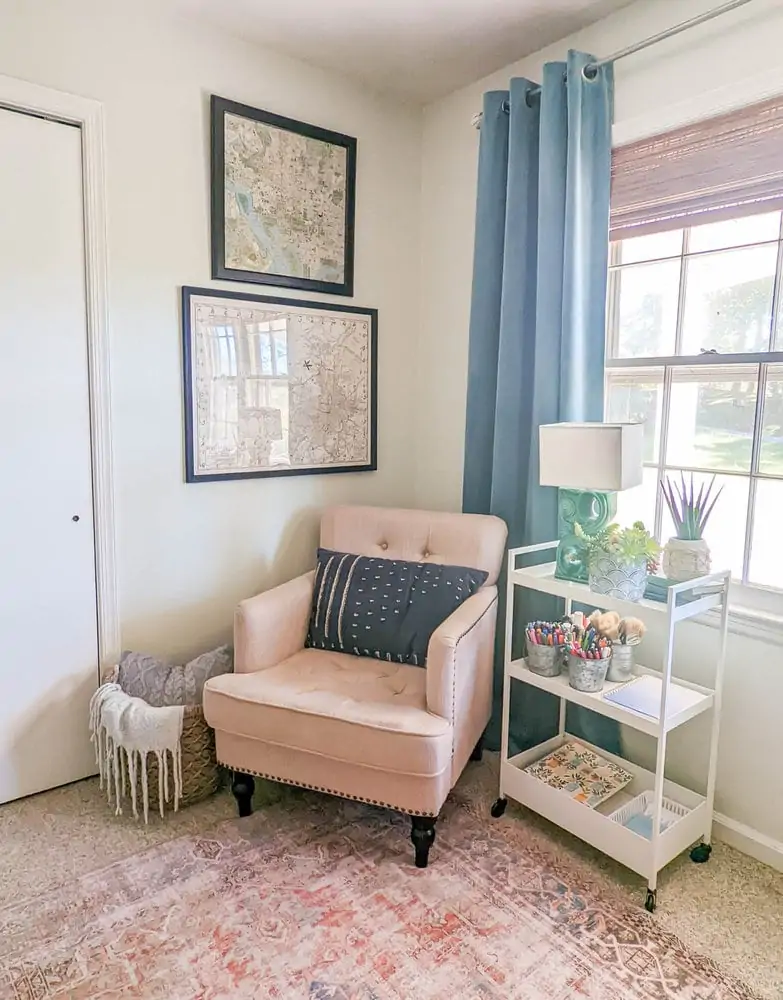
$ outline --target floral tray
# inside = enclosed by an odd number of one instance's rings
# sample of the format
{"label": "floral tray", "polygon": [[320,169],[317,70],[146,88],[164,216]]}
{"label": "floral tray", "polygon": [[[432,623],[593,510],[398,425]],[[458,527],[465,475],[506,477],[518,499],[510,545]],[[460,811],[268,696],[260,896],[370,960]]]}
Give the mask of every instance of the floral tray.
{"label": "floral tray", "polygon": [[576,742],[566,744],[524,770],[551,786],[567,793],[575,800],[594,809],[633,780],[632,774]]}

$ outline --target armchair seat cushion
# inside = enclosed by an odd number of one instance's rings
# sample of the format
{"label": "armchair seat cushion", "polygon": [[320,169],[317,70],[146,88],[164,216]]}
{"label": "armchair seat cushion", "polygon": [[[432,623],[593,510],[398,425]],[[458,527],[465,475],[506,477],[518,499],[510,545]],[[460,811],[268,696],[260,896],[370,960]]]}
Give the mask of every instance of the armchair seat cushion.
{"label": "armchair seat cushion", "polygon": [[219,731],[261,741],[267,744],[395,773],[433,777],[450,772],[453,730],[449,721],[426,710],[426,671],[410,665],[309,648],[301,650],[276,665],[253,673],[224,675],[210,680],[205,689],[204,711],[209,724]]}

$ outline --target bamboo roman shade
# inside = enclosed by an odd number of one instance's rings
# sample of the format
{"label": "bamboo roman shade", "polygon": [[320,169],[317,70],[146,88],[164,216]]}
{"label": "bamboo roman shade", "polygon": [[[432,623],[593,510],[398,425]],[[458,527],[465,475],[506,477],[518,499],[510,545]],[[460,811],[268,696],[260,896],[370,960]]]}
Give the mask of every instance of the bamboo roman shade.
{"label": "bamboo roman shade", "polygon": [[782,96],[614,149],[612,157],[611,239],[615,240],[775,210],[783,208],[783,100]]}

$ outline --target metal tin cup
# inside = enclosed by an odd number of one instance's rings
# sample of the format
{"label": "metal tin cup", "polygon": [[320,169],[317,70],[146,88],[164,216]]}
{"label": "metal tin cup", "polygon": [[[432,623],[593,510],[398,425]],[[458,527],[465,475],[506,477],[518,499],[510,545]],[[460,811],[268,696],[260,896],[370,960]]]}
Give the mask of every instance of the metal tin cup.
{"label": "metal tin cup", "polygon": [[580,657],[570,652],[567,657],[568,663],[569,684],[576,690],[583,692],[592,693],[600,691],[603,686],[611,659],[589,659]]}
{"label": "metal tin cup", "polygon": [[607,679],[611,682],[622,682],[630,680],[634,675],[634,657],[633,653],[634,647],[631,645],[619,643],[615,643],[612,647],[612,655],[609,662],[609,667],[607,673]]}
{"label": "metal tin cup", "polygon": [[526,639],[527,651],[526,663],[529,669],[540,676],[553,677],[560,674],[562,666],[562,647],[544,645],[533,643]]}

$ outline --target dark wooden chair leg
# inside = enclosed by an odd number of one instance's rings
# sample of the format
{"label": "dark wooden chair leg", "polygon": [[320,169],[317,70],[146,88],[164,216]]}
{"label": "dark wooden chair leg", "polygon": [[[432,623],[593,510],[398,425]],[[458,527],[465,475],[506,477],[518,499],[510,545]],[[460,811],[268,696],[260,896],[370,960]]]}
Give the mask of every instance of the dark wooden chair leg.
{"label": "dark wooden chair leg", "polygon": [[233,773],[231,789],[237,803],[239,817],[246,817],[251,815],[252,811],[252,798],[255,785],[253,777],[250,775],[235,771]]}
{"label": "dark wooden chair leg", "polygon": [[470,761],[481,761],[483,752],[484,742],[484,736],[482,735],[479,739],[472,752],[470,756]]}
{"label": "dark wooden chair leg", "polygon": [[435,829],[436,817],[412,816],[411,840],[414,846],[415,854],[415,865],[419,868],[426,868],[428,864],[429,851],[435,839]]}

